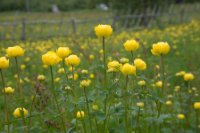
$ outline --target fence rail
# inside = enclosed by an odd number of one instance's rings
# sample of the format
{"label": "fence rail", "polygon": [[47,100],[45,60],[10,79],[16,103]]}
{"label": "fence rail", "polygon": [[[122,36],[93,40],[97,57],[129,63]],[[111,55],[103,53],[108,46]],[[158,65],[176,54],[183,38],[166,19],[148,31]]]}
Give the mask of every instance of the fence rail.
{"label": "fence rail", "polygon": [[155,7],[145,13],[140,13],[136,12],[132,14],[123,15],[119,16],[113,16],[101,18],[89,19],[78,19],[72,18],[68,20],[62,20],[64,19],[56,20],[35,20],[29,21],[24,18],[20,21],[6,22],[0,22],[0,40],[7,40],[5,39],[14,40],[18,40],[35,39],[53,37],[60,36],[64,36],[74,34],[87,35],[93,33],[93,28],[96,24],[103,23],[111,24],[115,30],[120,30],[128,28],[135,29],[142,27],[160,26],[160,23],[164,24],[177,23],[186,21],[191,19],[191,14],[200,12],[200,4],[198,3],[195,8],[190,6],[180,5],[180,9],[179,7],[178,11],[174,5],[164,8],[159,7]]}

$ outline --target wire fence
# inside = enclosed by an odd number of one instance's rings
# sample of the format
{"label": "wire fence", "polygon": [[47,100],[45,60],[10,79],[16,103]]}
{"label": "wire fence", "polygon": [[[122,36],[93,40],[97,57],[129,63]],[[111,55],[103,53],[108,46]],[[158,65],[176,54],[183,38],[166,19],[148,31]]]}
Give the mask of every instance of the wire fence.
{"label": "wire fence", "polygon": [[178,5],[179,7],[178,9],[176,5],[172,5],[169,7],[155,7],[150,10],[150,9],[145,13],[141,13],[136,11],[132,14],[116,16],[103,17],[94,19],[77,19],[73,18],[66,20],[62,19],[56,20],[34,20],[28,21],[25,17],[21,21],[5,22],[0,22],[0,40],[19,40],[36,39],[40,39],[44,38],[64,36],[71,35],[92,35],[94,26],[101,23],[104,24],[111,24],[115,31],[120,31],[128,28],[132,30],[140,28],[148,28],[153,26],[162,27],[169,24],[175,24],[190,21],[194,14],[200,13],[200,5],[199,3],[192,6],[182,5]]}

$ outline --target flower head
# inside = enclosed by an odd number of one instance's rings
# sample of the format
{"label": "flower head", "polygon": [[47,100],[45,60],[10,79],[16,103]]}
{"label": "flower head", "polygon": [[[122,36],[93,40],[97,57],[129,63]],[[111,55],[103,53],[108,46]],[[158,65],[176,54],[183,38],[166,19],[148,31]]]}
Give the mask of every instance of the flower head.
{"label": "flower head", "polygon": [[76,66],[80,64],[80,58],[76,55],[71,55],[66,58],[65,59],[65,63],[69,66]]}
{"label": "flower head", "polygon": [[140,86],[145,86],[146,84],[147,83],[143,80],[140,80],[140,82],[139,80],[137,84]]}
{"label": "flower head", "polygon": [[16,108],[13,113],[13,116],[16,118],[22,117],[26,117],[28,114],[28,110],[24,109],[26,108],[20,107],[18,108]]}
{"label": "flower head", "polygon": [[71,55],[71,50],[67,47],[59,47],[56,52],[59,57],[63,59],[69,55],[70,53]]}
{"label": "flower head", "polygon": [[136,58],[134,61],[134,65],[135,65],[137,69],[141,70],[145,70],[147,67],[146,63],[141,59],[140,58]]}
{"label": "flower head", "polygon": [[179,118],[180,120],[185,119],[185,115],[183,114],[178,114],[177,116],[178,120]]}
{"label": "flower head", "polygon": [[53,66],[51,65],[55,65],[61,61],[61,59],[55,52],[51,51],[47,52],[46,54],[42,55],[42,60],[44,64],[49,66],[49,65]]}
{"label": "flower head", "polygon": [[9,61],[10,60],[6,59],[6,57],[0,57],[0,69],[5,69],[9,67]]}
{"label": "flower head", "polygon": [[157,81],[155,84],[155,85],[157,88],[161,88],[163,84],[162,81]]}
{"label": "flower head", "polygon": [[170,47],[168,43],[166,42],[159,42],[154,44],[153,45],[151,51],[153,55],[159,55],[157,56],[162,55],[163,55],[167,54],[170,50]]}
{"label": "flower head", "polygon": [[91,80],[83,80],[80,82],[80,86],[84,88],[84,87],[88,87],[91,83]]}
{"label": "flower head", "polygon": [[191,73],[185,73],[183,77],[185,81],[189,81],[194,79],[194,75]]}
{"label": "flower head", "polygon": [[195,102],[194,105],[194,109],[198,109],[199,111],[200,107],[200,102]]}
{"label": "flower head", "polygon": [[124,47],[126,51],[134,51],[138,49],[139,47],[139,43],[135,40],[128,40],[124,43]]}
{"label": "flower head", "polygon": [[108,36],[112,35],[113,30],[111,26],[109,25],[103,25],[101,24],[99,25],[94,28],[96,35],[96,36],[101,37],[110,37]]}
{"label": "flower head", "polygon": [[137,102],[136,105],[141,108],[144,107],[144,103],[142,102]]}
{"label": "flower head", "polygon": [[6,51],[8,57],[14,57],[23,56],[24,54],[24,49],[19,46],[15,46],[13,47],[8,47]]}
{"label": "flower head", "polygon": [[15,90],[11,87],[6,87],[3,89],[3,93],[8,94],[12,94],[14,91]]}
{"label": "flower head", "polygon": [[115,60],[110,62],[109,62],[107,66],[108,66],[108,72],[116,72],[120,71],[121,64],[117,61]]}
{"label": "flower head", "polygon": [[83,118],[84,118],[85,114],[84,111],[77,111],[77,117],[78,119]]}
{"label": "flower head", "polygon": [[121,69],[121,72],[125,75],[132,75],[136,74],[136,67],[128,63],[127,63],[123,65]]}

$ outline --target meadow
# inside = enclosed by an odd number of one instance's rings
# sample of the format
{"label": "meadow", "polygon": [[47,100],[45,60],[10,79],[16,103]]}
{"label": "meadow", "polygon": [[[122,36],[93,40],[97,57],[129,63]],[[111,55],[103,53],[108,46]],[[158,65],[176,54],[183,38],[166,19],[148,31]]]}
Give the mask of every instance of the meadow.
{"label": "meadow", "polygon": [[94,26],[93,36],[79,36],[73,35],[66,37],[57,37],[48,39],[20,41],[0,41],[0,56],[1,87],[0,104],[0,131],[5,132],[15,133],[22,132],[40,133],[51,132],[115,133],[130,133],[134,132],[139,133],[167,133],[176,132],[185,133],[200,132],[200,125],[199,121],[200,105],[199,89],[200,85],[200,62],[199,58],[200,40],[200,21],[197,19],[182,24],[166,26],[162,29],[157,28],[145,29],[134,31],[128,30],[115,33],[109,25],[100,25]]}

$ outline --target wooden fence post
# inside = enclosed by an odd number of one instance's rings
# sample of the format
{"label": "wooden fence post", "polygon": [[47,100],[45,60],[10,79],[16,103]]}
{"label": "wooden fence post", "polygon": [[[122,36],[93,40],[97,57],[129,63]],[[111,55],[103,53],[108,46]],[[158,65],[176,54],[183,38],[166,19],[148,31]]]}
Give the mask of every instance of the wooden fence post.
{"label": "wooden fence post", "polygon": [[71,18],[72,29],[74,34],[76,34],[76,23],[74,18]]}
{"label": "wooden fence post", "polygon": [[26,19],[24,18],[22,19],[22,23],[21,36],[21,40],[26,40]]}

